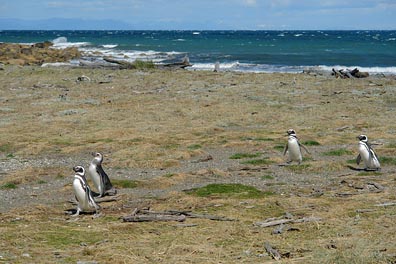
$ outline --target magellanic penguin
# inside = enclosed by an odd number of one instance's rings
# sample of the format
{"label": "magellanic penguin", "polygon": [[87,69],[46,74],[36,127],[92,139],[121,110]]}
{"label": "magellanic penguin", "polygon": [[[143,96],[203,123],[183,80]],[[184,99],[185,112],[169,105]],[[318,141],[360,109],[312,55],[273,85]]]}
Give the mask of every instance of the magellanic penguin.
{"label": "magellanic penguin", "polygon": [[356,159],[356,163],[359,165],[361,160],[363,160],[365,166],[365,170],[380,170],[380,163],[377,156],[368,141],[368,137],[365,135],[360,135],[357,137],[359,140],[358,148],[359,154]]}
{"label": "magellanic penguin", "polygon": [[95,153],[93,154],[94,158],[91,162],[89,168],[89,173],[91,178],[99,193],[98,192],[98,197],[102,197],[106,195],[114,195],[118,192],[116,190],[111,183],[111,182],[108,176],[102,167],[103,155],[100,153]]}
{"label": "magellanic penguin", "polygon": [[291,163],[292,161],[296,161],[299,165],[302,161],[302,157],[301,146],[308,154],[309,152],[305,146],[300,143],[297,137],[296,133],[293,129],[289,129],[287,132],[288,137],[288,141],[285,147],[283,155],[285,155],[287,151],[288,153],[288,159],[287,163]]}
{"label": "magellanic penguin", "polygon": [[85,169],[81,166],[77,166],[72,169],[76,172],[75,173],[73,183],[73,187],[76,199],[78,203],[77,208],[77,212],[72,216],[77,216],[82,212],[90,212],[95,211],[96,215],[100,209],[100,206],[96,203],[94,199],[90,188],[88,184],[87,183],[85,176]]}

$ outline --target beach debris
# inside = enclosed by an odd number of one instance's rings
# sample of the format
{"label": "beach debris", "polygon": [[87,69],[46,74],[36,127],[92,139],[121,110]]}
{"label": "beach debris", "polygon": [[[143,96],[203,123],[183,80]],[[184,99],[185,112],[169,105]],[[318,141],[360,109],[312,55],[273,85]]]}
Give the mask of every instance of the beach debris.
{"label": "beach debris", "polygon": [[317,222],[322,221],[322,219],[317,217],[306,217],[295,219],[294,217],[287,214],[279,218],[269,218],[263,221],[258,222],[254,223],[254,226],[259,227],[270,227],[279,225],[283,225],[289,223],[296,223],[313,222]]}
{"label": "beach debris", "polygon": [[220,63],[218,60],[215,64],[214,71],[215,72],[220,72]]}
{"label": "beach debris", "polygon": [[281,254],[275,249],[271,246],[269,242],[265,242],[264,245],[265,249],[270,256],[274,259],[276,260],[280,260],[281,258]]}
{"label": "beach debris", "polygon": [[168,211],[153,211],[149,209],[151,208],[145,209],[139,209],[135,208],[131,214],[127,216],[122,217],[123,222],[141,222],[164,221],[173,221],[182,222],[186,220],[186,218],[196,218],[207,219],[217,221],[234,221],[236,220],[220,216],[194,213],[190,211],[166,210]]}
{"label": "beach debris", "polygon": [[337,70],[333,68],[332,71],[332,75],[336,77],[337,78],[344,78],[342,79],[349,78],[364,78],[369,77],[369,73],[367,72],[361,72],[356,68],[352,70],[347,69],[345,70],[343,69]]}
{"label": "beach debris", "polygon": [[77,77],[77,82],[85,82],[83,81],[91,82],[91,79],[87,76],[84,75]]}
{"label": "beach debris", "polygon": [[176,62],[162,65],[158,65],[159,67],[164,68],[179,69],[177,68],[183,69],[187,67],[191,67],[193,65],[190,62],[189,57],[186,55],[182,60],[181,62]]}

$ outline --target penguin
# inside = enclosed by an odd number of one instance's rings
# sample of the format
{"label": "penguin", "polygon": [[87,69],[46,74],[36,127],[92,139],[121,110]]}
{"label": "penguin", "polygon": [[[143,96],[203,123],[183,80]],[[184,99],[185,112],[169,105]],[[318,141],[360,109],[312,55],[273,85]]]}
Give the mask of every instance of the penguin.
{"label": "penguin", "polygon": [[363,159],[363,161],[365,166],[364,170],[380,170],[380,163],[377,156],[368,141],[368,137],[365,135],[360,135],[356,138],[359,139],[358,148],[359,153],[356,159],[356,162],[358,166]]}
{"label": "penguin", "polygon": [[287,132],[288,137],[288,141],[284,149],[284,151],[283,155],[285,155],[287,151],[288,153],[288,159],[287,163],[291,163],[292,161],[296,161],[299,165],[302,161],[302,157],[301,146],[308,154],[309,152],[305,146],[300,143],[297,137],[296,133],[293,129],[289,129]]}
{"label": "penguin", "polygon": [[98,215],[99,209],[100,211],[100,206],[96,203],[94,199],[90,188],[88,184],[87,183],[85,176],[85,169],[81,166],[75,166],[73,169],[75,173],[73,183],[73,187],[76,199],[78,203],[77,208],[77,212],[73,215],[71,216],[77,216],[82,212],[84,212],[95,211],[95,215]]}
{"label": "penguin", "polygon": [[89,166],[89,173],[92,180],[98,191],[99,192],[97,196],[102,197],[106,195],[106,194],[111,196],[116,194],[117,192],[116,190],[111,183],[111,182],[108,176],[102,167],[103,156],[102,154],[98,152],[99,153],[93,153],[94,158],[91,162]]}

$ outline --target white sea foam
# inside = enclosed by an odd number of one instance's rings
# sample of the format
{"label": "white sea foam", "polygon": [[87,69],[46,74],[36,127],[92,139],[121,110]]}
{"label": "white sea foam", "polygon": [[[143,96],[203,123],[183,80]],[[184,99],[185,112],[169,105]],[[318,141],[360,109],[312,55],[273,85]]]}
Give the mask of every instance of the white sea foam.
{"label": "white sea foam", "polygon": [[81,47],[90,45],[90,43],[88,42],[68,42],[67,38],[65,37],[59,37],[55,39],[51,42],[55,45],[52,46],[55,48],[64,49],[70,47]]}
{"label": "white sea foam", "polygon": [[102,48],[112,49],[118,46],[117,44],[106,44],[101,46],[104,47]]}

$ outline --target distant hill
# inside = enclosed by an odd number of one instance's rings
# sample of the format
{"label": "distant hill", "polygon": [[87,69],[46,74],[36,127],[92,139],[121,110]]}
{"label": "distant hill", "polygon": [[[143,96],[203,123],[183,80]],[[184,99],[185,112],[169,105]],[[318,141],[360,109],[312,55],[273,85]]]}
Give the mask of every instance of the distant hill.
{"label": "distant hill", "polygon": [[7,19],[0,18],[0,30],[115,30],[130,30],[134,29],[132,26],[124,22],[115,20],[95,20],[75,19],[59,18],[55,18],[40,20]]}

